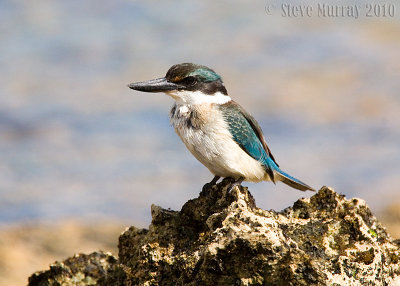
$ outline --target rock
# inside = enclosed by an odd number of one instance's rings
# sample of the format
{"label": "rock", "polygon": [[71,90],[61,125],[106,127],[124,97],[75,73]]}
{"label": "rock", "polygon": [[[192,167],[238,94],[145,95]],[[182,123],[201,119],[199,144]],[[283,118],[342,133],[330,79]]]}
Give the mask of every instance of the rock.
{"label": "rock", "polygon": [[113,265],[117,263],[117,259],[110,253],[99,252],[95,252],[89,255],[78,254],[61,262],[57,262],[51,265],[49,270],[34,273],[29,279],[29,286],[66,285],[97,285],[100,281],[106,277],[107,273]]}
{"label": "rock", "polygon": [[99,285],[400,285],[400,249],[373,215],[364,201],[357,199],[347,200],[330,188],[324,187],[316,194],[310,198],[298,200],[293,206],[280,212],[262,210],[256,207],[254,199],[245,187],[238,187],[227,193],[229,179],[225,179],[220,184],[213,186],[206,185],[198,198],[188,201],[180,212],[163,209],[157,206],[151,206],[152,222],[148,230],[130,227],[119,238],[119,259],[109,270],[103,272],[104,277],[98,280]]}

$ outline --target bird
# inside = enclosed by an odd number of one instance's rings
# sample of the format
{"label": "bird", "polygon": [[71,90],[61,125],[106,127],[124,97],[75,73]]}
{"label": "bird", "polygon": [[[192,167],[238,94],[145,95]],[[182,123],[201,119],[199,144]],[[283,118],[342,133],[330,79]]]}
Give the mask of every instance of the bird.
{"label": "bird", "polygon": [[170,113],[170,122],[177,134],[194,157],[204,165],[215,176],[209,184],[213,185],[217,183],[220,178],[231,178],[230,190],[244,181],[256,182],[267,181],[275,182],[280,181],[289,186],[302,191],[315,191],[313,188],[280,169],[267,144],[261,128],[255,118],[229,96],[221,77],[212,69],[205,66],[191,63],[183,63],[174,65],[169,69],[164,77],[128,84],[129,88],[138,91],[150,93],[162,92],[171,97],[175,100]]}

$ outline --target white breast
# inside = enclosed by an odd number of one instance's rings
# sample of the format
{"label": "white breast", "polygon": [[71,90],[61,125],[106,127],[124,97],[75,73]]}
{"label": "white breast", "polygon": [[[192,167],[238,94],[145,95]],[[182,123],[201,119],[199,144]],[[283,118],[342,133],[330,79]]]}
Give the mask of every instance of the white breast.
{"label": "white breast", "polygon": [[223,177],[231,177],[236,178],[243,177],[248,181],[253,181],[258,182],[264,180],[268,180],[268,175],[266,175],[264,168],[261,163],[251,157],[244,151],[240,147],[233,139],[228,129],[228,127],[217,107],[213,104],[201,104],[197,105],[175,104],[171,111],[170,120],[176,132],[192,154],[215,175]]}

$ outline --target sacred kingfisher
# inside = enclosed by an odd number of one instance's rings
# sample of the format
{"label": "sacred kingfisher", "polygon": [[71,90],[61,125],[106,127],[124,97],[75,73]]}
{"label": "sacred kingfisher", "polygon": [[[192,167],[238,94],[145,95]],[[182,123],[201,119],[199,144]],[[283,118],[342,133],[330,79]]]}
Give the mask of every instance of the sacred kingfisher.
{"label": "sacred kingfisher", "polygon": [[172,66],[164,77],[142,82],[131,83],[127,86],[132,89],[144,92],[163,92],[173,98],[175,102],[170,112],[170,121],[178,135],[189,150],[215,177],[210,183],[215,184],[222,177],[230,177],[234,179],[230,189],[244,181],[258,182],[263,181],[280,181],[294,188],[304,191],[308,190],[315,191],[313,188],[281,170],[267,144],[262,131],[256,120],[229,96],[220,76],[211,69],[205,66],[189,63],[183,63]]}

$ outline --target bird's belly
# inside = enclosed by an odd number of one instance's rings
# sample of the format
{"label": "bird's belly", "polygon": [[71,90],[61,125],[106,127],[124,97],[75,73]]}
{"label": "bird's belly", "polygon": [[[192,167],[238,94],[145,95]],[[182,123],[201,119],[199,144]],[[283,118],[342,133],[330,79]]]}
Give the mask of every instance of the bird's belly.
{"label": "bird's belly", "polygon": [[188,124],[180,124],[171,117],[171,121],[177,133],[185,145],[193,155],[215,175],[223,177],[231,177],[236,178],[243,177],[248,181],[252,181],[257,182],[268,179],[268,177],[261,163],[250,156],[234,141],[228,129],[224,126],[225,122],[221,119],[217,120],[214,119],[212,123],[205,124],[200,128],[188,127]]}

